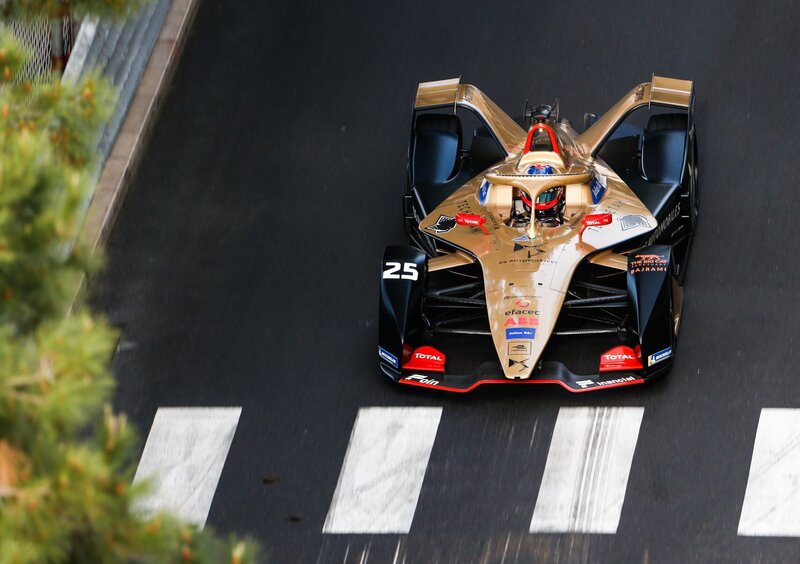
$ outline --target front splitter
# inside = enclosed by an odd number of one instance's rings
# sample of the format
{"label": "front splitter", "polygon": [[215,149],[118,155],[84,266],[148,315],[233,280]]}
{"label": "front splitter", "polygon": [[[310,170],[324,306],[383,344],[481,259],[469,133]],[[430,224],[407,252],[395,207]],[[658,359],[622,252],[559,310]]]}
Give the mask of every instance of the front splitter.
{"label": "front splitter", "polygon": [[463,375],[431,373],[402,372],[382,362],[380,364],[382,372],[394,381],[401,384],[459,393],[469,392],[479,386],[486,384],[556,384],[573,393],[578,393],[641,384],[667,370],[667,366],[645,377],[642,373],[623,371],[589,375],[578,375],[571,372],[564,364],[554,361],[545,361],[530,379],[510,379],[496,376],[503,371],[498,363],[486,362],[472,373]]}

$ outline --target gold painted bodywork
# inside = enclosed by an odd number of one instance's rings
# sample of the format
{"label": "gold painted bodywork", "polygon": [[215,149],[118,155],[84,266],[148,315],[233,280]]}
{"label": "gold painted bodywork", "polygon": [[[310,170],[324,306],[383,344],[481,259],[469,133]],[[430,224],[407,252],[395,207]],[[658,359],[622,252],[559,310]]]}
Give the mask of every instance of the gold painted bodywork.
{"label": "gold painted bodywork", "polygon": [[[554,126],[562,154],[538,152],[535,158],[521,154],[527,133],[474,86],[458,83],[458,79],[420,84],[416,99],[416,109],[451,105],[468,107],[478,113],[506,151],[508,158],[464,184],[420,222],[419,230],[454,246],[461,252],[430,259],[429,270],[439,270],[466,264],[465,253],[482,267],[491,335],[506,378],[525,379],[530,377],[553,331],[575,269],[590,256],[597,263],[619,269],[626,269],[626,257],[606,250],[651,231],[657,226],[656,220],[628,186],[595,153],[620,121],[633,110],[651,102],[686,107],[690,104],[692,85],[690,81],[653,77],[652,81],[635,87],[584,133],[579,135],[565,122]],[[527,228],[508,226],[514,190],[525,190],[533,199],[553,186],[565,186],[566,203],[563,226],[542,228],[532,220]],[[454,219],[457,214],[475,214],[485,218],[488,236],[478,227],[458,225],[445,232],[437,232],[435,226],[442,215]],[[611,224],[586,228],[581,235],[582,219],[589,214],[611,214]],[[530,161],[543,162],[553,165],[555,175],[530,175],[523,173]],[[605,182],[605,192],[595,205],[590,186],[594,178]],[[491,184],[483,205],[478,200],[478,189],[485,180]],[[637,216],[641,219],[633,227],[618,220],[625,216]]]}

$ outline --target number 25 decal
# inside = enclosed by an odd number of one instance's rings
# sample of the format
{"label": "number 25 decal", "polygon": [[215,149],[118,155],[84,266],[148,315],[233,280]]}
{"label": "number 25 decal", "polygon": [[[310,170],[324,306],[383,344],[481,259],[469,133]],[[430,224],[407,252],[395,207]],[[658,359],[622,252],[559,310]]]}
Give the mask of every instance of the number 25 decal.
{"label": "number 25 decal", "polygon": [[[402,279],[416,281],[419,276],[417,268],[417,264],[413,263],[385,262],[386,269],[383,272],[383,279]],[[402,274],[400,272],[402,267]]]}

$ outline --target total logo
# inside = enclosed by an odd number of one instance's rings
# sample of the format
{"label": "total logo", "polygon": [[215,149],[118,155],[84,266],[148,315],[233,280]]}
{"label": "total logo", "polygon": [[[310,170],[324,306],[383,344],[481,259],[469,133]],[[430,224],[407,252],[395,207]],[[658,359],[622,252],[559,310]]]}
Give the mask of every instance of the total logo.
{"label": "total logo", "polygon": [[610,361],[616,361],[629,360],[633,361],[637,359],[633,355],[625,354],[603,354],[603,360]]}
{"label": "total logo", "polygon": [[440,356],[432,354],[427,354],[419,352],[414,352],[413,358],[421,360],[429,360],[439,362],[444,362],[444,358]]}
{"label": "total logo", "polygon": [[[524,326],[537,327],[539,323],[538,317],[532,316],[513,316],[507,318],[504,324],[504,327],[517,326]],[[534,313],[538,314],[538,310]]]}

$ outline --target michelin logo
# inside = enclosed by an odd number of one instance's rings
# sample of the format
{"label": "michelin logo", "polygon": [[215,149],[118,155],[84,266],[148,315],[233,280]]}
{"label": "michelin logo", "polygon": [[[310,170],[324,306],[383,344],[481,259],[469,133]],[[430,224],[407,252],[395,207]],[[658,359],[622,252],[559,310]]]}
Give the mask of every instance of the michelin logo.
{"label": "michelin logo", "polygon": [[384,360],[391,364],[396,368],[399,368],[399,362],[397,358],[393,355],[381,347],[378,348],[379,357]]}
{"label": "michelin logo", "polygon": [[651,366],[655,364],[672,356],[672,351],[671,346],[661,351],[653,354],[648,357],[648,366]]}

